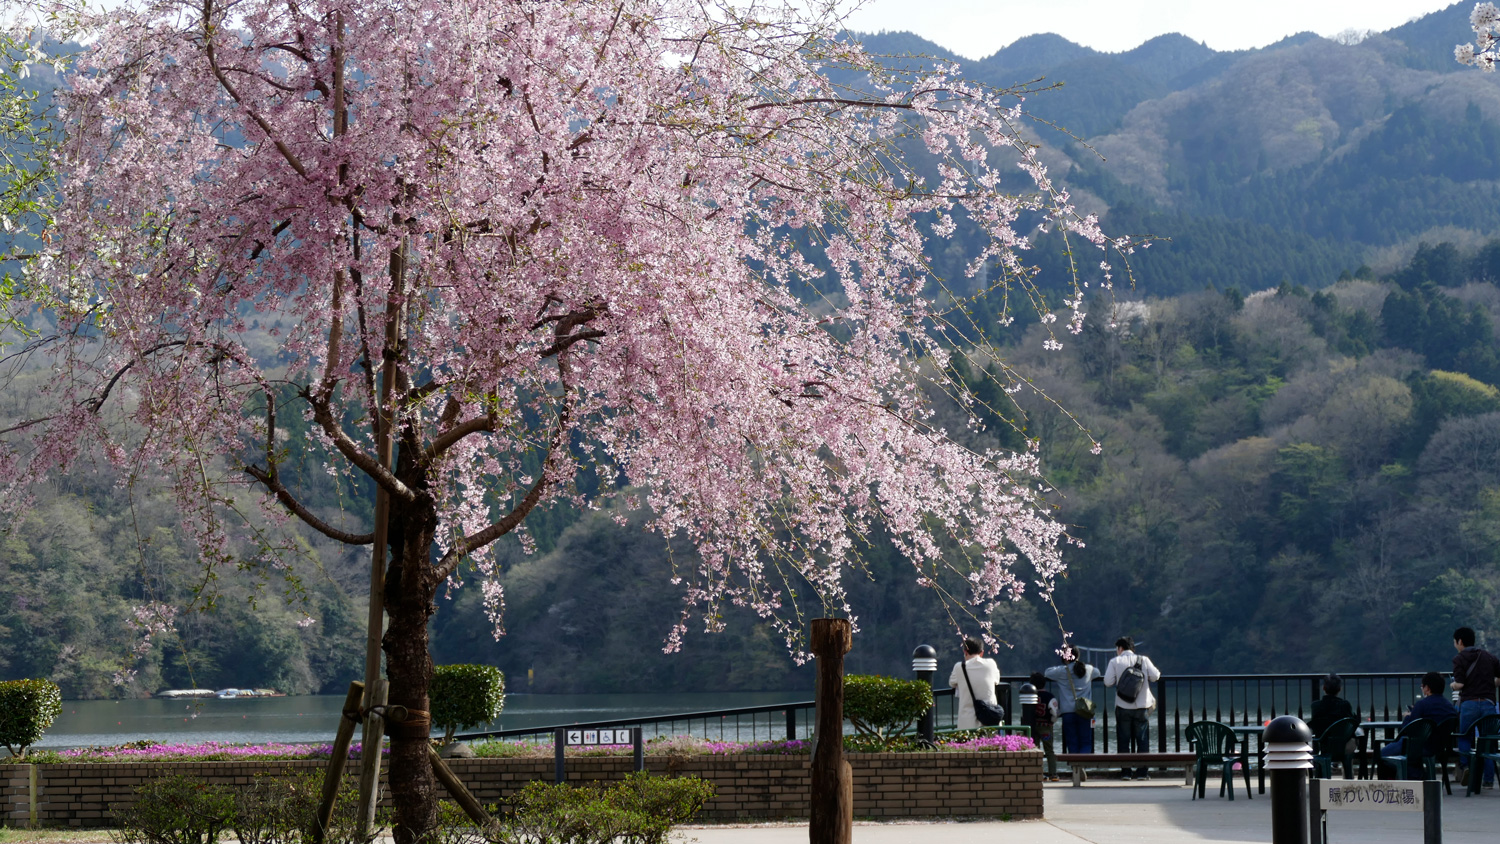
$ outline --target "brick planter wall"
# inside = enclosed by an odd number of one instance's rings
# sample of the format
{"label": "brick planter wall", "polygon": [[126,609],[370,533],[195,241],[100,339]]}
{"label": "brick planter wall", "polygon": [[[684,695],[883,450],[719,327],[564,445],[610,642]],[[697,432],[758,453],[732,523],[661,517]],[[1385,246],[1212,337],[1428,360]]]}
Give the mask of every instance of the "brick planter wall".
{"label": "brick planter wall", "polygon": [[[1041,752],[1010,752],[846,754],[854,773],[855,816],[861,818],[1009,815],[1017,819],[1041,818],[1043,813]],[[0,822],[12,827],[26,826],[31,815],[28,778],[34,766],[37,793],[36,820],[43,827],[94,827],[110,825],[112,804],[133,801],[135,788],[149,779],[176,774],[228,785],[248,784],[256,775],[321,771],[326,763],[317,759],[275,762],[210,762],[0,765]],[[709,821],[805,818],[810,787],[809,756],[725,756],[646,757],[647,770],[655,774],[696,775],[716,783],[717,794],[697,817]],[[554,761],[549,759],[448,759],[449,766],[483,804],[501,803],[531,779],[552,780]],[[567,771],[569,782],[619,780],[632,769],[629,757],[568,758]],[[350,763],[347,776],[357,776],[358,763]]]}

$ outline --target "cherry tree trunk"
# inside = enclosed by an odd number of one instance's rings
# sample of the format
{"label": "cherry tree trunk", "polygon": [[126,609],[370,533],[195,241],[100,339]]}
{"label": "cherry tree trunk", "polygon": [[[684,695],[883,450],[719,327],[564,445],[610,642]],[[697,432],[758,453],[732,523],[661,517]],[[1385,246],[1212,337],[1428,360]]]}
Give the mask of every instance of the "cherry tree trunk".
{"label": "cherry tree trunk", "polygon": [[843,658],[852,646],[852,628],[848,619],[813,619],[811,629],[811,651],[817,659],[818,679],[815,734],[816,744],[811,765],[811,798],[809,831],[811,844],[852,844],[853,788],[851,767],[843,758]]}
{"label": "cherry tree trunk", "polygon": [[430,761],[430,711],[429,690],[432,673],[427,624],[434,610],[436,584],[432,578],[431,556],[437,521],[435,511],[425,498],[413,504],[391,503],[389,546],[391,554],[384,601],[389,623],[382,642],[390,686],[389,704],[405,706],[410,714],[406,722],[387,722],[391,744],[389,779],[395,810],[394,836],[397,844],[412,844],[435,827],[437,798],[436,784]]}

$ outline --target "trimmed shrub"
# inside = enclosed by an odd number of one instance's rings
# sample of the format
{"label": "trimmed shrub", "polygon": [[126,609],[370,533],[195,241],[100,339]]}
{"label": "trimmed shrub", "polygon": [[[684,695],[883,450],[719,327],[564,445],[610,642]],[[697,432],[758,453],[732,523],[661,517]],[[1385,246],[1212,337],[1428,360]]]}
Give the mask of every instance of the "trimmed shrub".
{"label": "trimmed shrub", "polygon": [[[239,844],[284,844],[288,842],[311,841],[317,810],[321,801],[322,773],[276,775],[257,775],[248,785],[235,788],[232,793],[233,816],[230,822],[230,828]],[[352,791],[353,785],[344,784],[343,791]]]}
{"label": "trimmed shrub", "polygon": [[928,683],[918,680],[905,680],[873,675],[849,675],[844,678],[844,714],[860,735],[872,737],[888,747],[896,735],[910,728],[933,704],[932,690]]}
{"label": "trimmed shrub", "polygon": [[147,782],[137,789],[138,798],[134,804],[116,804],[112,809],[118,827],[115,836],[118,844],[216,844],[235,821],[235,798],[229,790],[221,786],[210,785],[179,774]]}
{"label": "trimmed shrub", "polygon": [[0,745],[4,745],[13,756],[24,757],[29,746],[39,741],[61,711],[61,696],[59,687],[53,682],[43,679],[23,679],[12,681],[0,682]]}
{"label": "trimmed shrub", "polygon": [[665,844],[673,827],[691,819],[714,794],[713,783],[694,777],[658,777],[642,772],[629,775],[625,780],[603,788],[597,785],[575,786],[534,781],[528,784],[513,798],[513,808],[487,836],[493,841],[520,841],[552,844]]}
{"label": "trimmed shrub", "polygon": [[504,676],[498,669],[492,666],[466,664],[435,666],[429,692],[432,724],[444,728],[444,743],[450,743],[457,729],[480,725],[493,720],[502,711],[504,700]]}

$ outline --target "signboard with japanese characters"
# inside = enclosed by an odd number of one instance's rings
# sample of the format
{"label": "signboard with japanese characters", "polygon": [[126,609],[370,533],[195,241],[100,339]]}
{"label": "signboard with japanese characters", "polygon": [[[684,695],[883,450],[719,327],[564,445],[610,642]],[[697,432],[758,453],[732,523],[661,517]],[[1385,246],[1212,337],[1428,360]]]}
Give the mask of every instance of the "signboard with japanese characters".
{"label": "signboard with japanese characters", "polygon": [[1317,780],[1319,807],[1325,810],[1360,810],[1423,811],[1423,783],[1419,781],[1377,781]]}

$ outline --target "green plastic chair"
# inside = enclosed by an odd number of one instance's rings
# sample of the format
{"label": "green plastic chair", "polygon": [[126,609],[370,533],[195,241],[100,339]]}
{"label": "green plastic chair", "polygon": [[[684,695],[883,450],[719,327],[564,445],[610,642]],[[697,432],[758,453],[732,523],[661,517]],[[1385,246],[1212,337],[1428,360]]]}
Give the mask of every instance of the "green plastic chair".
{"label": "green plastic chair", "polygon": [[1185,731],[1186,737],[1195,754],[1195,784],[1192,798],[1206,797],[1206,775],[1209,767],[1218,766],[1221,770],[1221,781],[1220,796],[1225,796],[1226,789],[1230,800],[1234,799],[1232,766],[1237,762],[1241,764],[1247,796],[1252,794],[1250,780],[1248,758],[1243,748],[1236,749],[1237,738],[1230,726],[1214,721],[1198,721],[1188,725]]}
{"label": "green plastic chair", "polygon": [[1313,740],[1313,764],[1319,778],[1331,778],[1334,762],[1342,762],[1348,777],[1351,767],[1347,752],[1347,744],[1355,735],[1358,725],[1355,718],[1347,717],[1338,720],[1329,725],[1322,734]]}
{"label": "green plastic chair", "polygon": [[1431,776],[1431,762],[1426,753],[1426,746],[1435,726],[1435,722],[1425,718],[1418,718],[1403,726],[1394,739],[1402,742],[1402,754],[1382,757],[1378,760],[1390,765],[1395,769],[1397,779],[1410,779],[1410,769],[1413,764],[1418,766],[1419,779],[1425,779]]}
{"label": "green plastic chair", "polygon": [[1469,758],[1469,784],[1466,794],[1471,795],[1480,793],[1483,776],[1483,765],[1486,759],[1500,762],[1500,714],[1490,714],[1484,716],[1477,721],[1474,727],[1478,734],[1473,741]]}

